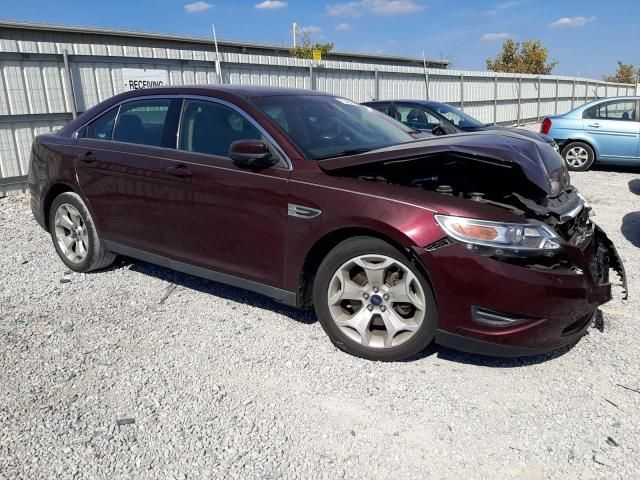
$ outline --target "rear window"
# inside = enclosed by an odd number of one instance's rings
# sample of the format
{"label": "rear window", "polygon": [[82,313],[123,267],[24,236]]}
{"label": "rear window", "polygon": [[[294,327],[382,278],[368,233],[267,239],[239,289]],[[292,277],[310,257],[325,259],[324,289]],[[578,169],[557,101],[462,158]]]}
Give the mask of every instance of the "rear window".
{"label": "rear window", "polygon": [[104,140],[111,140],[115,121],[118,112],[118,108],[114,108],[91,122],[84,128],[80,137],[85,138]]}
{"label": "rear window", "polygon": [[121,106],[117,121],[113,135],[113,140],[130,143],[152,146],[163,146],[163,133],[165,122],[169,109],[171,103],[171,99],[151,99],[147,100],[134,101],[126,103]]}

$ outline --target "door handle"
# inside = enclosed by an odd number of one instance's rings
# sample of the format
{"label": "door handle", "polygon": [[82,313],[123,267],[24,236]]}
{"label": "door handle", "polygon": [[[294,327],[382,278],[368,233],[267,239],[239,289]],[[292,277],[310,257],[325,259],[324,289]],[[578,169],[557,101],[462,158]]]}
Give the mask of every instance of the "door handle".
{"label": "door handle", "polygon": [[192,173],[186,166],[182,165],[176,165],[178,166],[168,167],[164,170],[167,174],[180,178],[187,178],[192,176]]}
{"label": "door handle", "polygon": [[86,163],[92,163],[96,161],[96,157],[95,154],[91,151],[87,151],[84,155],[80,157],[80,161],[81,160]]}
{"label": "door handle", "polygon": [[589,127],[593,127],[598,128],[602,125],[599,123],[592,123],[588,124]]}

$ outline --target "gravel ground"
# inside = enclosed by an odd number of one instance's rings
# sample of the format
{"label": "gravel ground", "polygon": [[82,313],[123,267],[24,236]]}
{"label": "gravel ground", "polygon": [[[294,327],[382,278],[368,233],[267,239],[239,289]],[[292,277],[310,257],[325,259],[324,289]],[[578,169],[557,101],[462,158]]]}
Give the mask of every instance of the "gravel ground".
{"label": "gravel ground", "polygon": [[631,298],[625,303],[618,297],[602,308],[602,318],[576,346],[550,355],[521,360],[495,360],[433,347],[413,360],[392,365],[355,359],[333,348],[312,315],[284,307],[260,296],[124,258],[106,272],[72,275],[57,258],[49,237],[32,221],[26,196],[0,199],[0,267],[3,273],[0,299],[0,479],[241,478],[359,479],[380,478],[477,479],[640,479],[640,358],[638,354],[637,313],[640,308],[640,171],[599,171],[573,175],[574,182],[593,203],[599,223],[610,233],[627,265]]}

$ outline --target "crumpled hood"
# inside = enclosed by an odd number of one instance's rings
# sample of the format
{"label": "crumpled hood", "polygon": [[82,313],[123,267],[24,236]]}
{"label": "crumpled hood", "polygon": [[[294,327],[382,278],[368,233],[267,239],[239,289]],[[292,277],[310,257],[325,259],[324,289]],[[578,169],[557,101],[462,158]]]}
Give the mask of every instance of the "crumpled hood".
{"label": "crumpled hood", "polygon": [[463,134],[440,136],[396,145],[361,154],[322,160],[318,162],[321,169],[327,172],[331,172],[360,165],[380,163],[392,163],[399,160],[418,159],[424,157],[423,161],[428,162],[430,157],[442,154],[455,154],[478,160],[507,165],[514,164],[519,165],[527,178],[549,196],[552,192],[552,185],[551,173],[555,174],[555,182],[560,181],[562,190],[570,185],[568,174],[558,175],[558,170],[567,170],[560,155],[544,142],[504,130],[494,130]]}

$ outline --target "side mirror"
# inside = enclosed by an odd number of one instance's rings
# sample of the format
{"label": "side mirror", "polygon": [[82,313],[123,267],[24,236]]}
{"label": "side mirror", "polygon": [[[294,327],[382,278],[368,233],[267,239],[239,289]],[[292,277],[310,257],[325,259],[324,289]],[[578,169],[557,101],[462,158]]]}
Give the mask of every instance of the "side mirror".
{"label": "side mirror", "polygon": [[434,127],[433,128],[431,131],[432,134],[437,136],[446,135],[447,133],[445,129],[443,128],[441,124],[439,124]]}
{"label": "side mirror", "polygon": [[273,166],[278,163],[278,158],[273,156],[266,143],[261,140],[246,139],[248,140],[239,140],[232,143],[229,150],[229,156],[234,162],[237,165],[244,168],[265,168]]}

